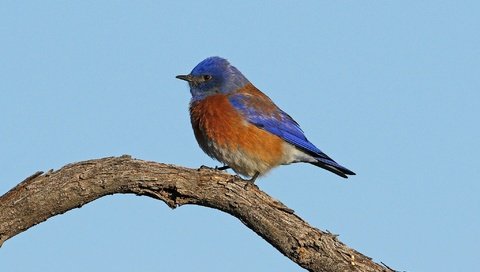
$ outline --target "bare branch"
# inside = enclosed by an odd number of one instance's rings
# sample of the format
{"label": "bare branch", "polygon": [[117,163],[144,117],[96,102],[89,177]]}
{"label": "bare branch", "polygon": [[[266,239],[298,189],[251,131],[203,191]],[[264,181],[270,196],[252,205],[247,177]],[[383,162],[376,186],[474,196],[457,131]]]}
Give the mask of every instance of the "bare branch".
{"label": "bare branch", "polygon": [[37,172],[0,197],[0,246],[8,239],[49,218],[81,206],[103,196],[117,193],[143,195],[164,201],[169,207],[174,208],[186,204],[194,204],[218,209],[234,216],[293,261],[309,271],[393,271],[387,267],[375,263],[371,259],[348,247],[338,240],[335,235],[313,228],[293,213],[291,209],[261,191],[257,187],[231,175],[210,169],[201,168],[197,170],[171,165],[133,159],[129,156],[120,156],[87,161],[69,164],[58,170],[45,173]]}

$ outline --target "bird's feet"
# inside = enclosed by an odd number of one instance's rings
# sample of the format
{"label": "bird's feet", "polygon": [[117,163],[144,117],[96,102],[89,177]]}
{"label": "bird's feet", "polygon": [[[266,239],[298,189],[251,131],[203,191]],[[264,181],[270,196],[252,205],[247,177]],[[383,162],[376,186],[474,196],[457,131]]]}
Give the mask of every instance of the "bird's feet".
{"label": "bird's feet", "polygon": [[258,172],[257,172],[252,176],[253,177],[245,181],[251,182],[250,183],[254,184],[254,183],[258,177],[260,173]]}
{"label": "bird's feet", "polygon": [[257,172],[249,179],[242,179],[247,182],[246,183],[244,187],[244,189],[248,189],[251,186],[256,186],[254,182],[255,182],[255,181],[258,177],[260,173],[258,172]]}
{"label": "bird's feet", "polygon": [[220,167],[216,166],[215,169],[216,170],[220,170],[221,171],[226,170],[231,168],[227,165],[225,165]]}
{"label": "bird's feet", "polygon": [[232,168],[227,165],[221,166],[210,167],[205,165],[201,165],[198,170],[206,169],[211,170],[219,171],[223,171]]}
{"label": "bird's feet", "polygon": [[198,170],[205,169],[213,169],[210,167],[205,165],[201,165]]}

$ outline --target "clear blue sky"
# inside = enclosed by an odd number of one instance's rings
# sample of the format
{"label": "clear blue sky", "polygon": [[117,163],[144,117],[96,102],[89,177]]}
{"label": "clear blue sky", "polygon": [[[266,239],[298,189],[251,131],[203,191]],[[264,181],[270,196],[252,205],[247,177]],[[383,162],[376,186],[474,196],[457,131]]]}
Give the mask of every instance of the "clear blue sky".
{"label": "clear blue sky", "polygon": [[[479,168],[480,138],[480,5],[478,1],[341,1],[265,1],[261,2],[231,1],[138,1],[134,4],[120,1],[3,1],[0,10],[0,195],[37,170],[57,169],[70,162],[126,154],[142,159],[194,167],[218,164],[203,154],[194,139],[188,116],[189,93],[185,82],[175,79],[175,75],[189,72],[202,59],[215,54],[227,58],[257,86],[300,123],[310,140],[335,159],[359,174],[347,181],[311,165],[282,166],[256,183],[261,189],[284,203],[313,226],[339,234],[342,241],[369,256],[399,270],[416,271],[471,271],[477,268],[480,249],[480,172]],[[49,220],[7,241],[0,250],[0,271],[277,271],[304,271],[233,217],[208,208],[187,206],[172,210],[161,202],[145,197],[117,195],[104,198]]]}

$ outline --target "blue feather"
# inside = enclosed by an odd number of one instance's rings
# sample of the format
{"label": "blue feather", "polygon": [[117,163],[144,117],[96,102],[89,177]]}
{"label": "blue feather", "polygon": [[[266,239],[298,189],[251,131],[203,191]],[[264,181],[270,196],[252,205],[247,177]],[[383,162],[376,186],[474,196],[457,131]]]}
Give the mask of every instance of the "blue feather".
{"label": "blue feather", "polygon": [[[290,116],[272,103],[269,99],[267,100],[254,96],[242,94],[241,93],[229,96],[229,100],[233,107],[239,111],[247,120],[249,122],[279,137],[298,148],[315,157],[326,159],[335,162],[309,141],[305,136],[303,131],[295,120]],[[251,105],[260,105],[263,103],[268,103],[270,107],[275,106],[275,111],[271,114],[267,114],[261,109],[264,107],[255,107]]]}
{"label": "blue feather", "polygon": [[[229,100],[233,107],[239,111],[249,122],[279,137],[301,150],[314,157],[318,162],[309,162],[315,165],[325,169],[345,178],[349,175],[356,175],[352,171],[340,165],[319,149],[308,140],[297,122],[289,115],[276,106],[269,98],[247,95],[239,93],[229,96]],[[274,108],[273,112],[267,113],[262,109]]]}

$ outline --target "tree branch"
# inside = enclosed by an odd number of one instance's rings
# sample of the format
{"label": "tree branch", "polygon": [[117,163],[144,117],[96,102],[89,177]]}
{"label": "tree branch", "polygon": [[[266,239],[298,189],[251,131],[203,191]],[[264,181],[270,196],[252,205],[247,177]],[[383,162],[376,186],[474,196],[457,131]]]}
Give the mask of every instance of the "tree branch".
{"label": "tree branch", "polygon": [[321,231],[309,225],[281,203],[261,191],[257,187],[234,176],[207,168],[195,170],[177,166],[133,159],[129,155],[92,160],[70,164],[56,171],[37,172],[0,197],[0,246],[8,239],[49,218],[81,206],[103,196],[117,193],[143,195],[164,201],[169,207],[174,208],[186,204],[194,204],[214,208],[233,215],[290,259],[309,271],[393,271],[387,267],[375,263],[371,259],[348,247],[338,240],[335,235]]}

